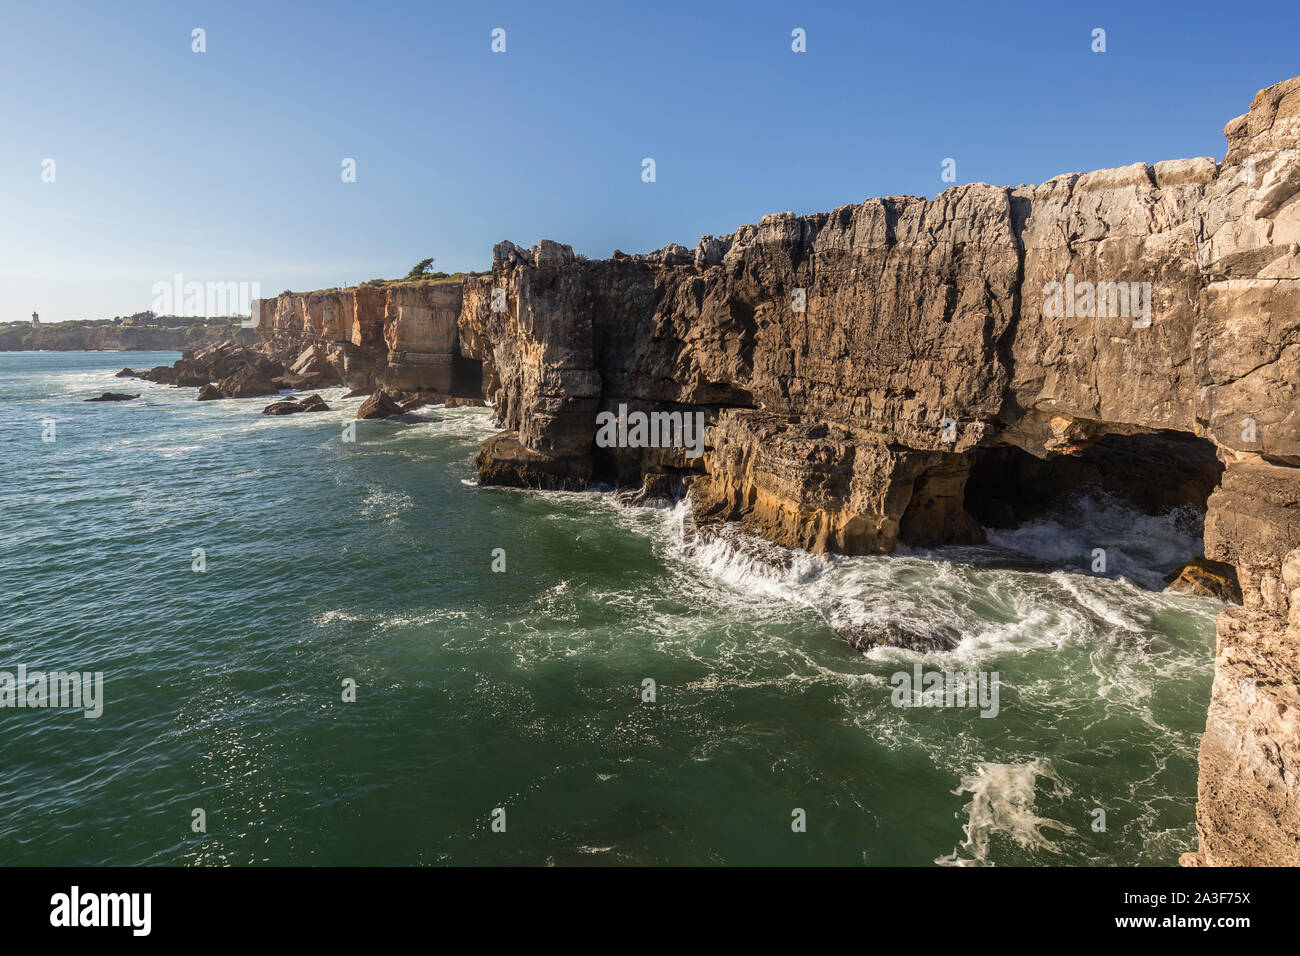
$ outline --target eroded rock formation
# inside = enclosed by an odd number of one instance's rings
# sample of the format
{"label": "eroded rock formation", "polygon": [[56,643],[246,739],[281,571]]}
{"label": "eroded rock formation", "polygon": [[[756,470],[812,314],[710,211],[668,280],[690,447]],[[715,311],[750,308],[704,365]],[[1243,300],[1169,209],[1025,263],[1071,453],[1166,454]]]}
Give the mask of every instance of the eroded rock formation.
{"label": "eroded rock formation", "polygon": [[201,400],[250,397],[274,394],[283,388],[304,387],[326,384],[287,372],[282,362],[261,350],[241,345],[232,339],[200,350],[184,350],[182,358],[170,366],[158,366],[146,372],[133,372],[125,368],[119,376],[125,373],[157,383],[183,387],[199,387]]}
{"label": "eroded rock formation", "polygon": [[384,386],[394,392],[432,392],[444,395],[463,394],[470,398],[481,395],[476,362],[466,362],[458,349],[458,325],[464,293],[464,283],[444,280],[394,283],[302,294],[287,293],[273,299],[255,301],[252,311],[266,348],[283,360],[296,355],[290,371],[332,369],[335,378],[355,390],[369,392]]}
{"label": "eroded rock formation", "polygon": [[[777,214],[697,245],[588,261],[557,242],[496,245],[491,275],[459,282],[397,284],[282,297],[259,304],[264,348],[292,368],[329,366],[352,389],[413,391],[489,398],[503,431],[483,444],[478,459],[479,482],[537,488],[617,483],[657,496],[686,485],[700,526],[728,522],[782,545],[855,554],[980,539],[981,526],[1023,519],[1025,504],[1084,481],[1118,489],[1151,510],[1189,503],[1205,511],[1205,559],[1235,568],[1243,603],[1220,616],[1215,685],[1201,751],[1198,848],[1184,863],[1300,863],[1300,658],[1300,77],[1259,92],[1246,114],[1226,125],[1227,155],[1059,176],[1038,186],[957,185],[933,199],[890,196],[811,215]],[[598,415],[701,416],[707,427],[704,454],[695,458],[680,442],[606,448],[596,440]],[[880,635],[847,635],[858,647],[881,642]]]}
{"label": "eroded rock formation", "polygon": [[380,389],[365,400],[359,408],[356,414],[356,419],[379,419],[402,414],[404,409],[397,399],[389,395],[387,391]]}
{"label": "eroded rock formation", "polygon": [[[782,545],[858,553],[979,538],[978,513],[998,510],[996,488],[1064,455],[1082,460],[1074,471],[1052,467],[1052,481],[1118,471],[1117,455],[1128,455],[1130,470],[1116,479],[1150,487],[1131,496],[1157,508],[1189,502],[1206,509],[1206,559],[1234,566],[1244,603],[1221,616],[1215,687],[1201,753],[1200,848],[1185,863],[1300,863],[1300,745],[1297,740],[1300,627],[1300,81],[1299,77],[1258,93],[1247,114],[1227,124],[1228,155],[1060,176],[1036,187],[957,186],[932,199],[892,196],[813,215],[777,214],[725,236],[647,254],[587,262],[559,243],[495,247],[492,276],[466,283],[458,333],[461,354],[482,362],[484,388],[505,431],[484,444],[478,459],[480,482],[527,486],[685,481],[699,522],[727,520]],[[709,424],[706,453],[693,460],[679,447],[599,447],[595,418],[622,405],[636,412],[704,414]]]}

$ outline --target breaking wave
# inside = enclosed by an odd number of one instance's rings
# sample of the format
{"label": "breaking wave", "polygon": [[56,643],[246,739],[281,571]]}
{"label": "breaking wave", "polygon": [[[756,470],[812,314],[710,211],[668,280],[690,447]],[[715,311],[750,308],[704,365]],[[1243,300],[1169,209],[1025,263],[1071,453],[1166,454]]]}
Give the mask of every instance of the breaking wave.
{"label": "breaking wave", "polygon": [[[823,556],[782,548],[728,526],[702,533],[693,526],[688,499],[664,513],[657,533],[665,556],[691,575],[701,571],[743,602],[778,601],[813,609],[836,632],[884,633],[901,629],[916,636],[952,635],[951,648],[930,654],[971,664],[997,654],[1058,647],[1069,642],[1145,643],[1161,615],[1176,614],[1211,620],[1221,607],[1215,600],[1154,592],[1166,570],[1201,550],[1194,523],[1182,512],[1150,517],[1120,499],[1081,495],[1063,516],[1053,516],[1012,532],[989,532],[990,545],[877,556]],[[1074,558],[1090,554],[1093,541],[1104,540],[1110,562],[1108,575],[1093,574]],[[880,659],[910,658],[911,651],[882,646],[867,653]]]}

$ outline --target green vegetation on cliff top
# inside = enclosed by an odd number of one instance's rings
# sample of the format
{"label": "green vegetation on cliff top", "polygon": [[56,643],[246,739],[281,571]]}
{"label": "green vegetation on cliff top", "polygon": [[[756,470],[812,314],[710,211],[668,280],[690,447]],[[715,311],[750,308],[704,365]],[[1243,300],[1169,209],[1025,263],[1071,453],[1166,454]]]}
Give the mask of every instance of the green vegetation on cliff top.
{"label": "green vegetation on cliff top", "polygon": [[491,274],[491,270],[448,273],[440,271],[430,271],[435,258],[426,258],[415,264],[405,277],[391,279],[377,278],[365,281],[356,286],[340,286],[300,293],[287,289],[279,295],[291,295],[296,294],[311,295],[343,291],[348,288],[367,287],[377,287],[400,284],[425,282],[434,283],[447,283],[461,281],[468,278],[475,278]]}

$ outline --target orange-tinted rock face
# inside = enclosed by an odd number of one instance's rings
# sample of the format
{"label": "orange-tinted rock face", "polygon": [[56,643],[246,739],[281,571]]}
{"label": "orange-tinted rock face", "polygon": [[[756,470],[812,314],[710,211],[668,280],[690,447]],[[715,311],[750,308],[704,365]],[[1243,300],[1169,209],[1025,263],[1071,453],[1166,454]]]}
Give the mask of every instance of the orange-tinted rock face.
{"label": "orange-tinted rock face", "polygon": [[360,287],[305,294],[290,293],[255,303],[258,328],[266,347],[288,365],[297,361],[304,348],[318,347],[351,387],[372,388],[382,384],[402,391],[431,391],[449,395],[455,386],[453,371],[458,344],[458,323],[461,310],[462,284],[458,282],[423,282]]}
{"label": "orange-tinted rock face", "polygon": [[389,349],[388,365],[379,378],[386,384],[403,391],[422,390],[449,393],[452,388],[452,363],[457,344],[457,328],[462,299],[462,284],[425,282],[388,286],[384,330],[384,339]]}
{"label": "orange-tinted rock face", "polygon": [[359,348],[366,349],[374,348],[382,343],[386,313],[387,293],[383,287],[362,286],[350,291],[354,297],[354,316],[351,343]]}
{"label": "orange-tinted rock face", "polygon": [[457,324],[461,307],[462,293],[460,283],[412,283],[388,287],[384,328],[384,338],[390,350],[452,353],[457,343]]}
{"label": "orange-tinted rock face", "polygon": [[304,330],[307,334],[315,336],[323,336],[322,308],[324,296],[320,294],[314,294],[304,297],[301,303]]}
{"label": "orange-tinted rock face", "polygon": [[351,341],[354,307],[353,297],[348,295],[322,294],[320,308],[321,333],[329,342]]}

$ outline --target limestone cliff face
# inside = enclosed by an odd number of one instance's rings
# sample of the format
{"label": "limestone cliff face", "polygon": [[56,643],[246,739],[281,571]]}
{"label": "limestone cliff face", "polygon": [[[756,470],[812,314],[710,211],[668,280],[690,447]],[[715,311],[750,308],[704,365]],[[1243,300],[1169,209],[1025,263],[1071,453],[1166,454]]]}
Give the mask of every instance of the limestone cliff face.
{"label": "limestone cliff face", "polygon": [[1245,607],[1224,612],[1219,619],[1214,690],[1202,744],[1198,807],[1199,851],[1189,863],[1295,865],[1300,861],[1300,470],[1300,324],[1300,82],[1294,79],[1257,94],[1249,113],[1227,124],[1228,152],[1218,177],[1197,209],[1202,237],[1197,259],[1205,284],[1200,295],[1195,409],[1197,428],[1222,449],[1228,466],[1219,489],[1210,498],[1206,524],[1206,554],[1237,567]]}
{"label": "limestone cliff face", "polygon": [[1216,865],[1296,865],[1300,860],[1300,535],[1300,470],[1252,460],[1230,463],[1220,487],[1212,495],[1205,525],[1207,555],[1237,567],[1245,605],[1225,611],[1219,617],[1213,692],[1201,747],[1198,804],[1199,853],[1187,855],[1186,863]]}
{"label": "limestone cliff face", "polygon": [[[1206,508],[1206,556],[1237,567],[1245,604],[1220,618],[1216,683],[1201,754],[1200,849],[1188,863],[1300,863],[1300,751],[1297,744],[1300,620],[1300,82],[1298,77],[1259,93],[1247,114],[1228,124],[1226,158],[1182,160],[1061,176],[1035,187],[958,186],[932,199],[893,196],[808,216],[777,214],[696,246],[588,262],[555,242],[496,246],[491,277],[466,282],[452,352],[481,363],[483,387],[504,430],[479,452],[481,482],[533,486],[611,482],[654,485],[685,479],[699,521],[729,520],[783,545],[855,553],[976,539],[983,516],[997,506],[997,487],[1021,476],[1014,455],[1047,468],[1062,455],[1095,457],[1128,441],[1137,483],[1166,482]],[[625,406],[627,412],[702,413],[709,424],[705,454],[692,459],[682,447],[600,447],[596,416]],[[401,342],[389,301],[362,309],[357,289],[352,344]],[[441,319],[410,320],[419,342],[446,342]],[[1205,487],[1221,474],[1220,486],[1205,502]]]}
{"label": "limestone cliff face", "polygon": [[476,394],[479,390],[471,370],[458,367],[458,325],[465,288],[461,282],[432,281],[396,283],[301,294],[290,293],[254,303],[254,312],[265,347],[288,367],[298,362],[305,351],[318,352],[350,387],[366,390],[385,387],[404,392],[426,391],[449,395],[467,387]]}
{"label": "limestone cliff face", "polygon": [[[1216,175],[1216,164],[1207,158],[1060,176],[1042,185],[1012,190],[1012,203],[1023,220],[1019,230],[1024,249],[1024,278],[1021,287],[1020,320],[1012,351],[1014,374],[1010,389],[1013,408],[1027,413],[1009,425],[1007,440],[1037,454],[1058,450],[1063,439],[1090,437],[1125,426],[1194,431],[1195,378],[1193,356],[1202,280],[1195,260],[1200,239],[1195,211]],[[1090,319],[1050,309],[1047,291],[1053,283],[1104,289]],[[1137,313],[1150,308],[1149,326]]]}

